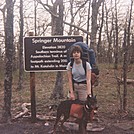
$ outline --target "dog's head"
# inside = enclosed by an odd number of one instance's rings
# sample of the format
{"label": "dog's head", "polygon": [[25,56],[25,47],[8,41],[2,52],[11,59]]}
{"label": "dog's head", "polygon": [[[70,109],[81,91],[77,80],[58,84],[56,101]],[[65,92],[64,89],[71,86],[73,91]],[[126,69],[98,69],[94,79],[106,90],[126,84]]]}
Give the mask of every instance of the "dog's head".
{"label": "dog's head", "polygon": [[97,104],[97,100],[96,96],[92,96],[91,98],[88,94],[85,107],[87,110],[94,110],[95,111],[96,109],[96,112],[98,108]]}

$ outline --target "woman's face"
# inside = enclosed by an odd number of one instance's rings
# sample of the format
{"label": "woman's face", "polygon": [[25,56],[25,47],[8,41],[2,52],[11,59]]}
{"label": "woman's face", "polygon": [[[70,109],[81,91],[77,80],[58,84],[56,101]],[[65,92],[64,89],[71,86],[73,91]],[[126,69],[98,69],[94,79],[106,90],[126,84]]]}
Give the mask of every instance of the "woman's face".
{"label": "woman's face", "polygon": [[74,51],[73,54],[73,58],[77,60],[78,59],[80,59],[81,55],[80,51]]}

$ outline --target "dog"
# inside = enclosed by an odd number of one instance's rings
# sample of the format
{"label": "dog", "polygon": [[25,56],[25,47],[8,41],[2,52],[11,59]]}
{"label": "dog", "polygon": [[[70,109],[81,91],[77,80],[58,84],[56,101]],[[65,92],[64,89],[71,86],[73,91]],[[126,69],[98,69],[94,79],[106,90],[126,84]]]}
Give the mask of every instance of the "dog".
{"label": "dog", "polygon": [[96,96],[92,97],[91,98],[88,94],[87,99],[85,102],[82,102],[78,100],[66,100],[61,102],[58,107],[57,112],[56,120],[54,126],[53,130],[53,134],[56,134],[56,129],[62,115],[63,117],[63,119],[61,121],[61,128],[63,128],[63,123],[69,119],[69,117],[75,117],[77,120],[78,125],[79,123],[79,133],[82,134],[86,134],[86,130],[87,124],[89,120],[92,121],[93,119],[94,110],[97,110],[98,106],[97,108],[97,101]]}

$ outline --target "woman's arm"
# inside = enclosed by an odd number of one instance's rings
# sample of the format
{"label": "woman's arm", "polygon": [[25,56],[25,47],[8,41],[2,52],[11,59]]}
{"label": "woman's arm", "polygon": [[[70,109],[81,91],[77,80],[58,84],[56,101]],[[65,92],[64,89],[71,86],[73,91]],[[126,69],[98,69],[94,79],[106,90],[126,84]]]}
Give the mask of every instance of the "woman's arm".
{"label": "woman's arm", "polygon": [[72,74],[71,70],[69,70],[67,71],[69,83],[70,95],[70,99],[74,100],[75,98],[73,88],[72,75]]}
{"label": "woman's arm", "polygon": [[86,79],[87,83],[87,95],[91,95],[91,70],[87,70],[86,75],[87,75],[86,77],[87,81]]}

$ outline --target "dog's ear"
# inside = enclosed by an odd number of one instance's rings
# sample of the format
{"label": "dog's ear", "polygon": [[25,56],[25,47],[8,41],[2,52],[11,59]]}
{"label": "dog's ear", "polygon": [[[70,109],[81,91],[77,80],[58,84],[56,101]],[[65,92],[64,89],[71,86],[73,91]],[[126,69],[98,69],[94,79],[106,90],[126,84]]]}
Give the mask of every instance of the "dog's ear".
{"label": "dog's ear", "polygon": [[93,96],[96,98],[97,95]]}
{"label": "dog's ear", "polygon": [[88,101],[91,97],[91,95],[88,95],[87,98]]}

